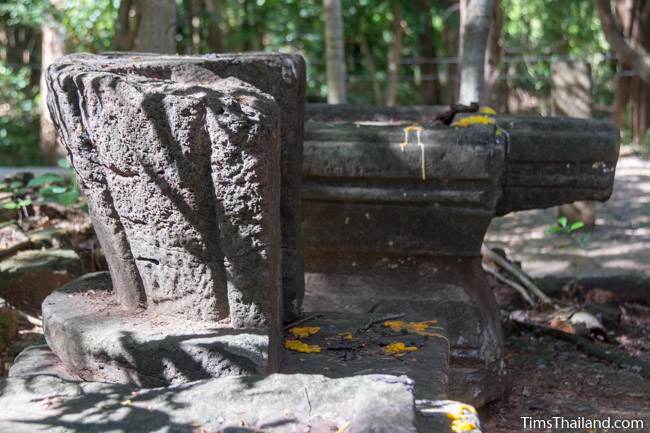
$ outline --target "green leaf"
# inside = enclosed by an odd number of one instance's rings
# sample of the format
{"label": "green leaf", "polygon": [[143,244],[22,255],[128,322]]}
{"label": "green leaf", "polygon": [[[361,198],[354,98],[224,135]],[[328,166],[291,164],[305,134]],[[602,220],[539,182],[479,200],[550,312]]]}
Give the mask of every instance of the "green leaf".
{"label": "green leaf", "polygon": [[28,182],[27,187],[36,187],[41,186],[52,183],[62,183],[66,181],[59,175],[53,174],[44,174],[33,179]]}
{"label": "green leaf", "polygon": [[557,223],[559,226],[563,228],[567,226],[568,222],[568,221],[567,217],[560,217],[559,219],[558,217]]}
{"label": "green leaf", "polygon": [[67,158],[62,158],[57,161],[57,165],[62,168],[66,169],[70,169],[71,167],[71,165]]}
{"label": "green leaf", "polygon": [[2,182],[1,184],[0,182],[0,190],[4,190],[8,188],[9,186],[6,182]]}
{"label": "green leaf", "polygon": [[22,182],[18,181],[12,181],[9,186],[10,189],[16,189],[22,187]]}
{"label": "green leaf", "polygon": [[12,202],[5,203],[3,206],[3,208],[8,209],[16,209],[18,208],[18,204],[17,203],[12,201]]}
{"label": "green leaf", "polygon": [[76,190],[70,190],[68,191],[54,195],[53,198],[54,201],[65,206],[71,206],[75,204],[78,200],[80,196],[79,192]]}
{"label": "green leaf", "polygon": [[571,223],[570,229],[571,231],[575,231],[579,230],[585,226],[585,223],[581,221],[577,221],[572,224]]}
{"label": "green leaf", "polygon": [[562,232],[563,230],[560,226],[556,225],[552,225],[554,226],[550,226],[545,230],[549,233],[555,234],[558,233]]}
{"label": "green leaf", "polygon": [[18,207],[24,207],[28,206],[32,204],[32,200],[28,198],[27,199],[23,199],[18,201],[17,204]]}

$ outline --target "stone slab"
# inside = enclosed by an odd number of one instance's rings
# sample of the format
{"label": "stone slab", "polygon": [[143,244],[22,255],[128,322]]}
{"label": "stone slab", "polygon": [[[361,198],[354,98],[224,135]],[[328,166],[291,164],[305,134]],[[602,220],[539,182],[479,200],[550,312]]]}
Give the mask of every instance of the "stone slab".
{"label": "stone slab", "polygon": [[[49,391],[60,382],[56,381],[42,381],[43,376],[50,376],[70,382],[82,382],[79,377],[70,373],[47,345],[38,342],[19,353],[9,373],[9,377],[14,378],[29,379],[30,383],[39,382],[43,385],[33,392],[42,394],[29,402],[39,401],[43,403],[46,408],[55,402],[60,402],[59,396]],[[417,431],[424,433],[449,433],[458,430],[458,425],[462,424],[466,428],[473,427],[468,433],[480,433],[480,422],[474,408],[462,402],[447,400],[443,396],[441,400],[417,399],[415,401]],[[322,424],[322,419],[316,418],[316,422],[308,424],[311,432],[321,432],[330,433],[328,424]],[[300,379],[310,376],[302,374],[295,375],[274,375],[283,378],[289,383],[294,376]],[[128,428],[132,428],[130,424],[125,426],[115,423],[110,431],[119,432]],[[403,377],[400,378],[413,394],[413,383]],[[315,374],[309,384],[322,385],[318,381],[322,376]],[[340,398],[334,397],[335,401],[340,401],[345,405],[348,401],[349,395],[344,395]],[[70,416],[78,416],[72,406],[65,412]],[[51,419],[51,414],[45,414],[40,422],[47,423],[47,419]],[[357,379],[369,376],[360,372],[352,377]],[[305,388],[305,398],[312,395],[311,388]],[[197,422],[190,426],[200,430],[203,426]],[[139,395],[143,390],[134,390],[129,396]],[[0,401],[2,401],[3,384],[0,380]],[[168,390],[173,393],[180,386],[171,386]],[[129,398],[125,396],[121,403],[126,402]],[[352,381],[350,376],[341,379]],[[346,387],[341,387],[342,392],[347,392]],[[202,381],[187,385],[200,384],[206,381]],[[4,420],[0,414],[0,426]],[[253,381],[253,387],[258,382]],[[100,429],[103,433],[107,429]],[[321,390],[316,388],[316,393]],[[360,426],[362,431],[365,426]],[[347,428],[353,428],[351,424]],[[103,408],[100,403],[99,409]],[[326,377],[331,376],[326,373]]]}
{"label": "stone slab", "polygon": [[[282,351],[281,373],[297,373],[320,374],[333,378],[369,374],[405,375],[414,380],[416,397],[422,399],[443,399],[447,396],[449,348],[449,343],[443,324],[425,315],[406,315],[396,318],[382,314],[319,313],[321,315],[298,325],[299,329],[318,327],[318,332],[311,336],[300,338],[293,334],[290,329],[285,332],[285,341],[298,341],[321,348],[319,353],[306,353],[286,348]],[[386,353],[391,344],[401,344],[412,349],[410,351],[398,352],[393,355]],[[416,322],[423,328],[417,331],[407,326]],[[395,329],[386,326],[385,323],[393,323]],[[431,320],[436,323],[424,323]]]}
{"label": "stone slab", "polygon": [[55,376],[68,381],[82,381],[80,377],[68,369],[58,357],[51,350],[43,337],[29,346],[19,353],[12,363],[8,373],[8,377],[23,378],[44,375]]}
{"label": "stone slab", "polygon": [[81,275],[81,260],[73,250],[63,249],[51,249],[47,250],[29,250],[21,251],[0,261],[0,297],[17,307],[33,314],[37,313],[43,301],[51,292]]}
{"label": "stone slab", "polygon": [[[335,259],[333,255],[329,266],[314,270],[308,268],[305,304],[306,314],[330,311],[352,313],[411,314],[417,317],[436,317],[446,324],[446,330],[450,343],[450,363],[448,375],[449,397],[480,406],[498,397],[504,389],[505,369],[503,358],[502,334],[496,303],[482,271],[480,258],[454,258],[415,256],[403,257],[385,256],[385,260],[378,259],[373,266],[369,266],[359,254],[355,257],[342,255]],[[338,260],[342,263],[356,263],[358,267],[354,273],[349,266],[345,271],[331,272],[340,268],[333,262]]]}
{"label": "stone slab", "polygon": [[333,379],[318,375],[286,375],[276,374],[266,377],[256,376],[215,379],[155,389],[136,389],[130,386],[93,382],[69,382],[56,377],[43,375],[26,378],[11,378],[0,381],[0,431],[18,433],[40,431],[99,433],[142,433],[251,432],[279,433],[344,431],[348,433],[374,432],[379,433],[437,433],[448,432],[448,423],[445,429],[423,427],[423,420],[416,415],[412,381],[403,376],[367,375]]}
{"label": "stone slab", "polygon": [[183,316],[161,315],[144,310],[131,312],[120,309],[111,293],[111,281],[108,273],[100,272],[86,275],[51,294],[43,303],[44,332],[49,346],[68,368],[85,380],[98,380],[110,382],[135,384],[141,386],[158,386],[188,382],[212,377],[263,374],[277,369],[277,351],[270,347],[268,332],[257,329],[234,329],[227,324],[187,319]]}

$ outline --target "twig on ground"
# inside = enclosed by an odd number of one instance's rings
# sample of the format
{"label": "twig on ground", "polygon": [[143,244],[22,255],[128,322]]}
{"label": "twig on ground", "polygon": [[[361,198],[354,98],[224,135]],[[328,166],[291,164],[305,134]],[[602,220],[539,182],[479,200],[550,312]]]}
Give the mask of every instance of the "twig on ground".
{"label": "twig on ground", "polygon": [[517,291],[524,299],[529,305],[534,307],[536,303],[531,297],[523,286],[516,282],[500,274],[495,270],[491,268],[484,266],[483,269],[487,272],[495,277],[498,281],[511,287]]}
{"label": "twig on ground", "polygon": [[33,325],[41,327],[43,326],[42,320],[23,311],[17,308],[2,298],[0,298],[0,307],[6,307],[11,309],[15,311],[18,316]]}
{"label": "twig on ground", "polygon": [[299,325],[316,318],[323,316],[323,314],[313,314],[297,320],[287,325],[283,328],[285,331],[290,329],[291,328]]}
{"label": "twig on ground", "polygon": [[363,327],[359,328],[358,332],[362,332],[367,330],[371,328],[375,324],[384,322],[384,321],[396,319],[404,317],[407,314],[403,313],[399,313],[401,314],[396,314],[385,316],[381,318],[368,321]]}
{"label": "twig on ground", "polygon": [[510,263],[510,262],[493,251],[484,244],[481,249],[481,253],[514,276],[543,303],[550,304],[552,303],[551,299],[539,289],[523,271]]}
{"label": "twig on ground", "polygon": [[512,320],[517,326],[527,331],[534,332],[570,342],[575,344],[577,349],[587,354],[606,361],[614,363],[620,366],[631,367],[638,370],[640,375],[646,378],[650,378],[650,364],[623,353],[616,352],[610,349],[602,347],[602,344],[591,342],[587,338],[540,325],[516,320]]}

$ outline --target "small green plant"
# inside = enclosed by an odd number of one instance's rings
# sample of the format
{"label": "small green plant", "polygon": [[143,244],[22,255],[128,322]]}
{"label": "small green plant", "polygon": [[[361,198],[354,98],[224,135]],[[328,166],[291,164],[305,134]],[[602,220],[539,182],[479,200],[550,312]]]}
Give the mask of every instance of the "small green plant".
{"label": "small green plant", "polygon": [[[573,247],[573,249],[577,251],[578,249],[585,250],[589,240],[589,234],[585,233],[578,235],[577,232],[581,231],[585,226],[584,221],[576,221],[570,224],[569,223],[567,217],[559,217],[553,225],[549,226],[546,230],[547,233],[564,236],[570,239],[570,243],[564,247],[569,248]],[[580,286],[579,284],[581,276],[581,265],[579,260],[575,263],[571,263],[573,277],[568,286],[571,292],[575,292]]]}
{"label": "small green plant", "polygon": [[589,239],[589,235],[584,233],[576,237],[576,233],[585,227],[585,223],[582,221],[576,221],[570,224],[569,223],[567,217],[559,217],[555,223],[546,229],[546,233],[564,235],[568,237],[580,248],[585,248]]}
{"label": "small green plant", "polygon": [[[0,206],[6,209],[15,209],[20,211],[19,217],[25,217],[29,216],[29,207],[34,204],[55,203],[68,207],[73,207],[79,203],[81,197],[77,186],[76,179],[73,172],[69,177],[65,177],[58,174],[48,173],[28,180],[19,178],[10,178],[0,183]],[[58,165],[69,170],[70,166],[67,160],[60,160]]]}

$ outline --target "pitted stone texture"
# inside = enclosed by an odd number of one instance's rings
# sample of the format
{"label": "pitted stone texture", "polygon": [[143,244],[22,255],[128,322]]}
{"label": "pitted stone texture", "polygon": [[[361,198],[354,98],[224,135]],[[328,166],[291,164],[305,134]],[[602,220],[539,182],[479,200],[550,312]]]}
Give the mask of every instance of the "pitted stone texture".
{"label": "pitted stone texture", "polygon": [[214,377],[263,374],[277,370],[277,349],[270,342],[272,333],[264,329],[234,329],[227,325],[187,318],[181,315],[161,315],[153,311],[125,312],[115,302],[110,290],[111,282],[108,273],[100,272],[87,275],[54,292],[43,303],[44,332],[49,346],[69,369],[85,380],[96,380],[145,386],[159,386],[182,383]]}
{"label": "pitted stone texture", "polygon": [[280,145],[279,108],[271,96],[234,77],[221,78],[199,58],[102,56],[72,55],[61,59],[48,69],[48,102],[54,121],[69,152],[82,190],[87,198],[94,225],[107,258],[116,293],[122,306],[133,309],[143,304],[161,314],[179,314],[203,320],[218,320],[229,316],[233,327],[265,326],[279,323],[281,241],[280,236]]}
{"label": "pitted stone texture", "polygon": [[417,417],[412,382],[404,376],[364,375],[338,379],[329,379],[319,375],[285,375],[275,374],[265,377],[258,376],[216,379],[156,389],[135,389],[129,386],[92,382],[73,383],[50,376],[39,376],[28,378],[11,378],[0,381],[0,432],[24,433],[44,430],[62,433],[83,432],[89,433],[110,432],[138,433],[153,432],[163,433],[226,432],[263,432],[267,433],[322,432],[344,431],[348,433],[439,433],[448,432],[449,424],[442,422],[434,424],[429,419]]}
{"label": "pitted stone texture", "polygon": [[302,224],[301,189],[303,150],[304,112],[304,101],[306,86],[306,68],[304,60],[300,55],[288,54],[243,53],[235,54],[214,54],[202,56],[165,56],[141,53],[108,53],[103,57],[111,67],[120,68],[137,61],[143,68],[147,68],[164,77],[163,66],[174,71],[173,81],[182,81],[204,77],[205,73],[188,72],[188,64],[199,65],[222,78],[234,77],[252,85],[273,97],[280,108],[281,165],[281,193],[280,204],[281,214],[282,258],[281,262],[285,321],[299,314],[304,292],[304,283],[301,222]]}

